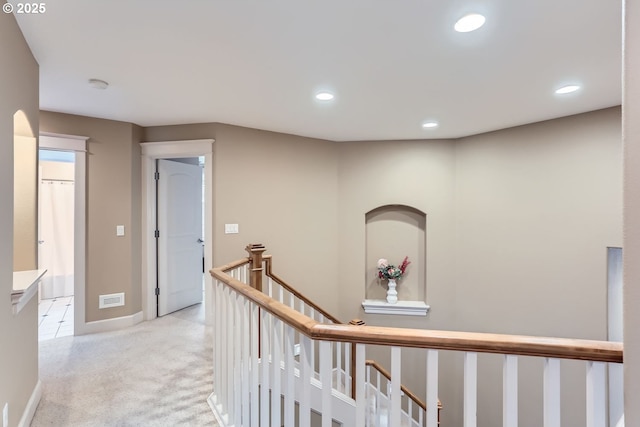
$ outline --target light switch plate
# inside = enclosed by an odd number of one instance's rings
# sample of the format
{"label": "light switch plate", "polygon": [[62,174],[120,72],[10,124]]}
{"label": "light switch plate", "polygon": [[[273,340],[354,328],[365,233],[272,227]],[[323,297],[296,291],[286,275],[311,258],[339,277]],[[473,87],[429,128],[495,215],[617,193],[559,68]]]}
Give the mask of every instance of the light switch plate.
{"label": "light switch plate", "polygon": [[117,225],[116,228],[116,236],[124,236],[125,234],[125,229],[124,225]]}
{"label": "light switch plate", "polygon": [[225,224],[225,234],[238,234],[239,232],[239,225],[237,224]]}

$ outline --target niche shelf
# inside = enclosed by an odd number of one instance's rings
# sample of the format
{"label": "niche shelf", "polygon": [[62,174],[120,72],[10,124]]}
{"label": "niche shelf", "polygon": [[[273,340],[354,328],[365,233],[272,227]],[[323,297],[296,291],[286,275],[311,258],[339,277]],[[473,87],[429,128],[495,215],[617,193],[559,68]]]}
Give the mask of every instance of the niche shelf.
{"label": "niche shelf", "polygon": [[[423,316],[427,314],[429,307],[426,302],[426,213],[410,206],[393,204],[381,206],[374,209],[365,214],[366,246],[365,299],[362,304],[366,313]],[[398,303],[390,304],[386,302],[387,281],[378,278],[377,261],[381,258],[386,258],[390,264],[399,265],[405,256],[409,257],[410,264],[404,277],[398,281]]]}

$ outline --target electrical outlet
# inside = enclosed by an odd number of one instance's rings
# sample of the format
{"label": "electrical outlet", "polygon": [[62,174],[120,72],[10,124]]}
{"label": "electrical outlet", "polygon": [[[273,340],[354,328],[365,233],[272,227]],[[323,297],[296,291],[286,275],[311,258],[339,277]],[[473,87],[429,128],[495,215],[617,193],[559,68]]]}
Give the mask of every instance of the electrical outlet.
{"label": "electrical outlet", "polygon": [[8,418],[9,420],[8,413],[8,403],[5,403],[2,414],[2,427],[9,427],[9,423]]}

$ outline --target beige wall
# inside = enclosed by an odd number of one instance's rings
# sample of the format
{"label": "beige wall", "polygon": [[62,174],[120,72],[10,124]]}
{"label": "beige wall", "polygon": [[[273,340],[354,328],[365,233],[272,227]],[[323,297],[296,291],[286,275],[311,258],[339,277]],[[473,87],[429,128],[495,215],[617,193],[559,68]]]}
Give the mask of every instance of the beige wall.
{"label": "beige wall", "polygon": [[9,297],[12,289],[13,254],[13,196],[14,172],[13,157],[14,115],[19,109],[25,113],[33,134],[38,135],[38,67],[18,27],[13,15],[1,13],[0,19],[0,95],[0,213],[0,303],[0,411],[5,403],[9,403],[9,425],[13,426],[17,425],[37,382],[38,374],[37,317],[37,298],[33,299],[19,314],[13,316],[11,301]]}
{"label": "beige wall", "polygon": [[[140,259],[140,153],[138,142],[142,131],[137,126],[127,123],[42,111],[40,119],[40,129],[44,132],[88,136],[87,171],[87,200],[86,288],[85,317],[87,322],[135,314],[141,310]],[[126,305],[120,307],[98,310],[99,295],[124,292]],[[115,236],[116,225],[124,225],[126,234],[122,237]]]}
{"label": "beige wall", "polygon": [[[37,163],[37,139],[33,136],[26,136],[15,133],[13,138],[14,146],[14,208],[13,267],[14,271],[33,270],[37,268]],[[27,121],[26,117],[20,112],[15,116],[19,116],[16,121]],[[19,124],[14,120],[15,125]]]}
{"label": "beige wall", "polygon": [[[339,144],[339,193],[341,318],[361,317],[372,325],[376,325],[600,339],[606,339],[606,247],[622,244],[622,193],[620,108],[610,109],[461,139],[457,141],[360,142]],[[364,297],[366,271],[375,267],[365,264],[364,214],[384,204],[406,204],[427,213],[426,301],[432,309],[426,318],[407,318],[364,314],[358,306]],[[501,386],[487,374],[500,375],[500,359],[480,356],[480,367],[486,370],[479,376],[479,425],[501,425]],[[446,407],[442,417],[446,425],[461,425],[461,355],[443,353],[440,396]],[[521,426],[540,425],[540,381],[539,362],[521,361],[521,402]],[[564,364],[563,369],[567,425],[583,425],[581,397],[572,392],[584,378],[581,367]],[[424,358],[410,350],[403,360],[407,375],[403,380],[421,395],[424,390]],[[378,357],[384,360],[386,351],[377,351]]]}
{"label": "beige wall", "polygon": [[625,0],[625,14],[623,103],[624,167],[624,207],[624,323],[625,361],[624,365],[625,401],[625,421],[627,426],[640,426],[640,331],[638,327],[640,323],[640,264],[640,199],[640,28],[640,0]]}
{"label": "beige wall", "polygon": [[[247,255],[243,248],[249,243],[263,243],[274,257],[274,269],[285,279],[332,311],[337,311],[338,275],[335,267],[337,247],[336,211],[337,167],[334,143],[318,140],[221,124],[202,124],[146,128],[145,141],[161,141],[214,138],[213,192],[214,196],[213,217],[214,227],[213,265],[220,265]],[[224,223],[239,223],[240,234],[224,234]]]}
{"label": "beige wall", "polygon": [[[467,138],[456,143],[456,266],[455,270],[457,330],[579,338],[602,340],[607,338],[606,247],[622,245],[622,169],[620,108],[614,108]],[[479,394],[479,421],[481,425],[499,425],[502,413],[486,409],[501,405],[501,383],[490,380],[487,373],[500,373],[500,360],[483,358],[479,380],[485,392]],[[521,388],[520,399],[530,403],[523,409],[521,425],[540,425],[541,403],[541,363],[522,360],[520,382],[531,386]],[[565,365],[563,413],[567,425],[584,425],[583,399],[574,392],[584,380],[581,362]]]}

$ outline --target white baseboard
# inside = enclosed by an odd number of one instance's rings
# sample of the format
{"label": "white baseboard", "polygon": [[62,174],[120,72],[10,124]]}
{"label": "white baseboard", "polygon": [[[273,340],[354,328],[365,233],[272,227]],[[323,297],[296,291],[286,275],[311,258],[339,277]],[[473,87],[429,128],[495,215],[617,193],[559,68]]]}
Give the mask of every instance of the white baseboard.
{"label": "white baseboard", "polygon": [[207,401],[212,411],[217,423],[222,427],[226,427],[228,423],[228,416],[221,414],[221,408],[216,403],[217,398],[214,392],[208,397]]}
{"label": "white baseboard", "polygon": [[42,396],[42,384],[39,379],[36,385],[26,406],[22,416],[18,424],[18,427],[26,427],[30,426],[32,420],[35,414],[37,408]]}
{"label": "white baseboard", "polygon": [[98,321],[88,322],[83,325],[76,325],[75,331],[75,335],[80,335],[110,331],[122,329],[135,325],[143,321],[143,312],[140,311],[132,315],[119,317],[118,318],[108,319]]}

